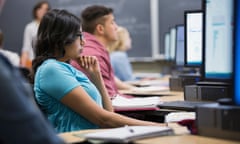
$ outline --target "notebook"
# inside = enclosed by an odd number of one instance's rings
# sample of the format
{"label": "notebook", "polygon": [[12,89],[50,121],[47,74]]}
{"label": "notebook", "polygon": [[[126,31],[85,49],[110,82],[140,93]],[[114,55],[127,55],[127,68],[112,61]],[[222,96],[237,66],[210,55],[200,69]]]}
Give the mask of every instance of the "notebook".
{"label": "notebook", "polygon": [[169,86],[150,86],[146,87],[137,87],[133,89],[129,90],[120,90],[120,93],[124,94],[137,96],[141,97],[156,96],[162,96],[171,95],[169,90]]}
{"label": "notebook", "polygon": [[169,86],[150,86],[146,87],[137,87],[131,90],[134,92],[158,92],[161,91],[159,92],[164,91],[168,91],[169,90]]}
{"label": "notebook", "polygon": [[93,133],[89,133],[84,136],[87,140],[98,140],[106,142],[117,143],[127,143],[131,142],[135,140],[151,137],[163,136],[168,135],[172,135],[174,134],[172,129],[168,127],[152,126],[124,126],[124,127],[108,129],[107,130]]}
{"label": "notebook", "polygon": [[118,95],[112,100],[112,104],[114,108],[115,111],[128,111],[145,110],[154,110],[158,109],[156,105],[160,103],[160,98],[156,96],[148,97],[137,97],[127,98],[120,95]]}

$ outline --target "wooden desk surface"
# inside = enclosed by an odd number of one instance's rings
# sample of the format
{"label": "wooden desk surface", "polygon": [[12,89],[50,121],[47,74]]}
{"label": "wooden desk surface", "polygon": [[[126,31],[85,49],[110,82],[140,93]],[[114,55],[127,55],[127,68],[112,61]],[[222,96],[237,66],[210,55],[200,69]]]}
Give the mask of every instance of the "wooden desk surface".
{"label": "wooden desk surface", "polygon": [[[176,135],[172,136],[167,136],[157,137],[139,140],[138,140],[133,143],[140,144],[157,144],[161,143],[174,144],[240,144],[240,142],[228,140],[200,136],[194,135],[189,134],[189,131],[184,127],[178,125],[174,123],[168,125],[173,128]],[[84,134],[95,132],[103,130],[104,129],[97,129],[93,130],[85,130],[72,132],[62,133],[57,136],[61,137],[66,143],[72,143],[83,142],[84,140]],[[150,95],[155,95],[159,94],[162,95],[166,94],[166,96],[161,96],[161,100],[163,101],[167,101],[184,100],[184,96],[183,92],[165,91],[163,91],[158,92],[151,92]],[[123,93],[130,93],[127,91],[120,91]],[[144,93],[139,93],[142,94]]]}
{"label": "wooden desk surface", "polygon": [[162,99],[160,100],[164,102],[167,101],[171,101],[182,100],[183,102],[184,98],[184,93],[183,92],[169,91],[168,90],[168,95],[159,97]]}
{"label": "wooden desk surface", "polygon": [[[190,135],[185,127],[182,127],[176,124],[170,124],[170,128],[171,126],[174,130],[176,134],[177,135],[171,136],[166,136],[150,138],[139,140],[138,140],[133,143],[140,144],[158,144],[163,143],[172,144],[240,144],[240,142],[228,140],[213,138],[200,136],[194,135]],[[59,134],[59,135],[65,142],[69,144],[72,143],[83,142],[84,140],[83,135],[84,137],[84,134],[100,131],[102,131],[99,129],[97,130],[87,130],[79,131],[64,133]]]}
{"label": "wooden desk surface", "polygon": [[184,100],[184,94],[183,92],[173,91],[168,91],[170,90],[164,91],[160,91],[145,93],[147,92],[131,92],[127,90],[121,90],[120,92],[123,94],[130,94],[135,95],[135,94],[139,96],[137,96],[136,97],[140,96],[138,97],[141,97],[141,95],[156,96],[160,96],[161,100],[164,101],[171,101],[180,100]]}
{"label": "wooden desk surface", "polygon": [[[189,134],[188,130],[184,127],[178,125],[174,123],[168,125],[173,128],[176,135],[172,136],[167,136],[151,138],[139,140],[138,140],[133,143],[140,144],[157,144],[161,143],[174,144],[240,144],[240,142],[228,140],[200,136],[194,135]],[[98,130],[86,130],[71,132],[58,134],[66,143],[72,143],[83,142],[84,140],[83,136],[85,135],[83,134],[94,132],[101,131],[101,129],[96,129]],[[183,92],[174,92],[170,91],[167,93],[172,95],[170,96],[162,96],[161,99],[162,101],[166,101],[183,100]]]}
{"label": "wooden desk surface", "polygon": [[[123,94],[127,94],[135,96],[140,96],[138,97],[145,96],[157,96],[166,97],[170,96],[169,98],[165,98],[162,100],[166,101],[179,100],[183,100],[183,92],[174,91],[170,91],[169,87],[169,77],[171,76],[166,76],[164,77],[156,80],[136,81],[134,83],[144,84],[142,83],[152,83],[152,85],[148,85],[151,87],[152,86],[156,88],[157,89],[155,89],[151,91],[145,90],[147,91],[141,90],[138,91],[134,90],[119,90],[119,92]],[[159,87],[159,89],[158,91],[157,87]],[[176,97],[171,97],[173,96],[178,96]],[[148,87],[147,85],[146,88]],[[142,88],[144,88],[143,86]]]}

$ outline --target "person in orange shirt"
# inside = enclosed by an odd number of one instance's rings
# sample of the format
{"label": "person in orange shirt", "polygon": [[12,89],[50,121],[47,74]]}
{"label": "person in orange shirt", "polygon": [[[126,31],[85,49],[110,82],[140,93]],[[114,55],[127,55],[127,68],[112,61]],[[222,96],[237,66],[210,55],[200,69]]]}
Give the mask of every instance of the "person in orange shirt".
{"label": "person in orange shirt", "polygon": [[42,18],[49,9],[50,7],[49,3],[46,1],[41,1],[35,5],[33,9],[33,16],[34,20],[28,24],[26,26],[24,32],[23,44],[21,56],[21,66],[24,67],[29,68],[29,70],[32,66],[32,61],[35,56],[34,55],[34,48],[33,48],[35,40],[36,40],[37,31],[38,31],[39,24]]}

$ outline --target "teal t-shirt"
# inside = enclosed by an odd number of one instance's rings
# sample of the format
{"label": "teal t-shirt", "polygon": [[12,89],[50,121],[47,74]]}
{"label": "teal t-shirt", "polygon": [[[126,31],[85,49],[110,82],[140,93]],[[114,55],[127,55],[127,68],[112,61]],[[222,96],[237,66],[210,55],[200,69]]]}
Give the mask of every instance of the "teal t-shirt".
{"label": "teal t-shirt", "polygon": [[[98,128],[98,126],[89,121],[60,102],[61,99],[68,93],[75,88],[79,86],[83,87],[83,88],[94,101],[102,108],[102,101],[101,96],[98,90],[92,82],[81,72],[72,67],[71,65],[63,62],[60,62],[54,59],[49,59],[44,62],[37,70],[35,77],[34,90],[36,99],[41,108],[55,128],[59,132],[67,132],[76,130],[91,129]],[[81,103],[78,104],[81,105]]]}

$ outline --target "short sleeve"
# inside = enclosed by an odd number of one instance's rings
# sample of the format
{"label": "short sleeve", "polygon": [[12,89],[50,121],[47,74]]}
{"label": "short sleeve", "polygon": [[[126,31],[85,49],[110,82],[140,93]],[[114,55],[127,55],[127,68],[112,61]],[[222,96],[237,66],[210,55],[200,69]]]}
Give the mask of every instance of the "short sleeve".
{"label": "short sleeve", "polygon": [[73,89],[81,84],[79,83],[74,75],[74,70],[69,67],[70,66],[60,64],[58,63],[49,63],[45,65],[44,64],[41,68],[39,72],[39,80],[38,80],[40,88],[46,93],[51,96],[59,100]]}

